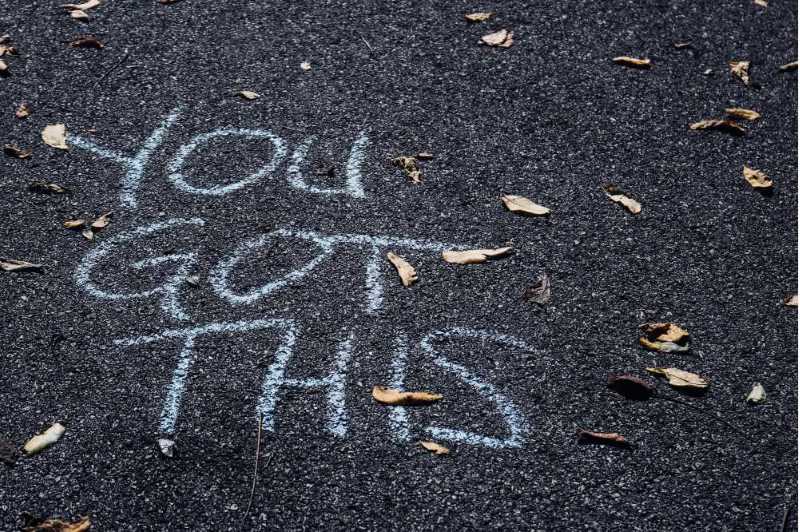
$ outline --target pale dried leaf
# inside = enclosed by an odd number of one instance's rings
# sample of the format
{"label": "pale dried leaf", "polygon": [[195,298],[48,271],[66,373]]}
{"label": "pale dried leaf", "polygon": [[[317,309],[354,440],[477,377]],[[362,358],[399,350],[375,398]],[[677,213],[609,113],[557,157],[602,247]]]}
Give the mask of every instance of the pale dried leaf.
{"label": "pale dried leaf", "polygon": [[111,220],[110,219],[114,211],[112,211],[105,213],[96,219],[92,222],[91,227],[94,231],[99,231],[108,226]]}
{"label": "pale dried leaf", "polygon": [[388,260],[394,265],[401,279],[402,283],[405,287],[408,287],[418,280],[416,270],[403,258],[390,251],[387,255]]}
{"label": "pale dried leaf", "polygon": [[32,155],[32,149],[24,149],[20,148],[16,145],[6,144],[3,148],[5,155],[11,157],[21,159],[26,159]]}
{"label": "pale dried leaf", "polygon": [[438,401],[442,399],[442,395],[424,391],[402,391],[381,386],[374,386],[372,390],[372,396],[377,402],[390,405],[403,405],[426,404]]}
{"label": "pale dried leaf", "polygon": [[82,48],[89,48],[102,49],[104,46],[100,40],[93,36],[89,35],[90,36],[82,36],[74,39],[69,43],[71,47]]}
{"label": "pale dried leaf", "polygon": [[745,165],[743,168],[743,175],[745,179],[753,188],[759,189],[772,188],[773,183],[763,171],[750,168]]}
{"label": "pale dried leaf", "polygon": [[99,6],[102,3],[98,0],[88,0],[80,4],[65,4],[60,6],[68,10],[76,10],[85,11]]}
{"label": "pale dried leaf", "polygon": [[781,71],[788,71],[797,70],[798,66],[798,62],[794,61],[780,66],[779,69]]}
{"label": "pale dried leaf", "polygon": [[22,529],[23,532],[87,532],[91,527],[91,522],[88,517],[84,517],[72,523],[56,519],[49,519],[41,521],[35,520],[31,526],[27,526]]}
{"label": "pale dried leaf", "polygon": [[24,445],[24,451],[29,454],[34,454],[48,447],[57,441],[58,441],[65,431],[65,427],[59,423],[55,423],[43,433],[32,438]]}
{"label": "pale dried leaf", "polygon": [[161,453],[169,458],[172,458],[174,454],[175,441],[170,439],[159,439],[158,442]]}
{"label": "pale dried leaf", "polygon": [[756,111],[744,108],[726,108],[725,111],[728,114],[735,117],[745,119],[751,121],[757,120],[762,115]]}
{"label": "pale dried leaf", "polygon": [[82,236],[88,240],[92,241],[94,238],[94,231],[89,227],[85,227],[81,232]]}
{"label": "pale dried leaf", "polygon": [[238,93],[238,95],[247,100],[253,100],[258,98],[261,96],[257,93],[252,91],[247,90],[243,90]]}
{"label": "pale dried leaf", "polygon": [[482,22],[487,20],[494,16],[494,12],[475,12],[473,13],[465,14],[465,19],[470,22]]}
{"label": "pale dried leaf", "polygon": [[767,8],[768,6],[768,0],[754,0],[754,4],[761,7]]}
{"label": "pale dried leaf", "polygon": [[675,368],[644,368],[652,374],[666,377],[670,385],[677,388],[704,389],[708,387],[708,382],[701,378],[699,375]]}
{"label": "pale dried leaf", "polygon": [[528,302],[532,302],[540,305],[544,305],[549,301],[551,296],[550,279],[547,274],[542,274],[533,286],[526,288],[523,296]]}
{"label": "pale dried leaf", "polygon": [[762,402],[766,399],[766,395],[764,387],[759,383],[754,383],[752,389],[746,398],[746,402],[754,404]]}
{"label": "pale dried leaf", "polygon": [[618,203],[625,207],[630,212],[635,215],[641,213],[641,204],[635,200],[624,194],[620,191],[616,185],[610,184],[605,184],[603,189],[609,199],[614,202]]}
{"label": "pale dried leaf", "polygon": [[2,73],[7,72],[8,68],[8,66],[6,62],[0,59],[0,73]]}
{"label": "pale dried leaf", "polygon": [[734,135],[740,136],[745,134],[746,130],[743,126],[731,120],[715,119],[707,119],[690,124],[689,128],[692,130],[699,130],[714,129],[730,133]]}
{"label": "pale dried leaf", "polygon": [[37,270],[41,270],[42,268],[41,264],[36,264],[25,261],[13,259],[4,258],[0,258],[0,270],[10,272],[16,271]]}
{"label": "pale dried leaf", "polygon": [[750,61],[729,61],[729,66],[731,73],[734,77],[738,77],[746,86],[750,85],[749,71]]}
{"label": "pale dried leaf", "polygon": [[550,209],[535,203],[526,197],[517,195],[505,195],[501,197],[501,199],[508,210],[512,212],[526,215],[539,216],[547,215],[550,213]]}
{"label": "pale dried leaf", "polygon": [[85,11],[79,10],[74,10],[70,12],[70,17],[76,20],[87,20],[89,19],[89,15]]}
{"label": "pale dried leaf", "polygon": [[504,29],[483,36],[481,38],[481,42],[490,46],[507,48],[513,45],[513,32]]}
{"label": "pale dried leaf", "polygon": [[612,59],[612,61],[618,64],[634,68],[645,69],[650,68],[652,65],[650,59],[646,58],[636,58],[628,56],[617,56]]}
{"label": "pale dried leaf", "polygon": [[596,432],[579,429],[577,433],[579,441],[589,443],[598,443],[616,445],[627,445],[628,443],[626,439],[621,434],[617,433]]}
{"label": "pale dried leaf", "polygon": [[66,131],[65,124],[51,124],[45,127],[41,134],[42,140],[48,145],[55,148],[65,150],[69,149],[66,143]]}
{"label": "pale dried leaf", "polygon": [[786,306],[794,307],[798,307],[798,296],[799,295],[795,294],[785,298],[783,302]]}
{"label": "pale dried leaf", "polygon": [[643,336],[639,338],[640,344],[648,349],[664,352],[684,352],[689,350],[689,333],[674,323],[647,323],[639,326]]}
{"label": "pale dried leaf", "polygon": [[30,115],[30,110],[26,103],[21,103],[15,112],[15,116],[20,119],[24,119]]}
{"label": "pale dried leaf", "polygon": [[451,451],[447,448],[435,442],[431,441],[420,441],[419,444],[426,449],[437,455],[442,455],[447,454]]}
{"label": "pale dried leaf", "polygon": [[306,71],[310,71],[312,68],[312,66],[310,62],[304,61],[305,62],[301,62],[300,66],[301,70]]}
{"label": "pale dried leaf", "polygon": [[493,249],[481,249],[458,251],[452,251],[450,250],[442,252],[442,257],[446,262],[456,264],[477,264],[485,262],[489,259],[505,255],[509,253],[512,247],[504,247]]}
{"label": "pale dried leaf", "polygon": [[399,156],[391,160],[392,164],[403,169],[409,179],[415,184],[420,184],[422,181],[422,175],[415,157],[411,156]]}
{"label": "pale dried leaf", "polygon": [[82,219],[75,219],[71,220],[67,220],[63,222],[63,226],[68,229],[76,229],[83,228],[86,224],[86,220]]}

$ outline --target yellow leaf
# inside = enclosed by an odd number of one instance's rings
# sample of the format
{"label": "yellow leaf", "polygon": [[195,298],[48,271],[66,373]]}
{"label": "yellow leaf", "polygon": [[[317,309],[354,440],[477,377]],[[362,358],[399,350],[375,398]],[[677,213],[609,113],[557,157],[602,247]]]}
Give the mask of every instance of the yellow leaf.
{"label": "yellow leaf", "polygon": [[490,46],[507,48],[513,45],[513,32],[504,29],[483,36],[481,38],[481,42]]}
{"label": "yellow leaf", "polygon": [[746,86],[750,85],[749,71],[750,61],[729,61],[729,67],[732,75],[739,78]]}
{"label": "yellow leaf", "polygon": [[59,423],[55,423],[42,434],[33,437],[25,444],[24,449],[27,454],[34,454],[48,447],[57,441],[58,441],[65,431],[65,427]]}
{"label": "yellow leaf", "polygon": [[639,326],[643,335],[639,340],[640,344],[645,347],[652,350],[664,352],[683,352],[689,350],[689,333],[674,323],[647,323]]}
{"label": "yellow leaf", "polygon": [[759,170],[749,168],[745,165],[743,168],[743,175],[746,181],[754,188],[761,189],[773,187],[773,183],[765,173]]}
{"label": "yellow leaf", "polygon": [[66,143],[66,131],[65,124],[50,124],[45,127],[41,134],[42,140],[48,145],[55,148],[65,150],[69,149]]}
{"label": "yellow leaf", "polygon": [[739,136],[744,135],[746,131],[744,127],[735,122],[730,120],[714,119],[707,119],[690,124],[689,128],[692,130],[698,130],[715,129],[727,132]]}
{"label": "yellow leaf", "polygon": [[387,255],[388,260],[394,265],[401,279],[402,283],[405,287],[408,287],[418,280],[416,271],[406,260],[390,251]]}
{"label": "yellow leaf", "polygon": [[509,211],[526,215],[539,216],[548,215],[551,209],[537,204],[525,197],[517,195],[503,195],[501,199]]}
{"label": "yellow leaf", "polygon": [[761,117],[761,114],[753,110],[742,108],[725,108],[726,113],[732,116],[752,121],[756,120]]}
{"label": "yellow leaf", "polygon": [[641,204],[635,200],[621,193],[617,186],[612,184],[605,184],[603,189],[609,199],[624,206],[627,210],[633,214],[639,214],[641,211]]}
{"label": "yellow leaf", "polygon": [[501,256],[507,254],[513,247],[504,247],[493,249],[481,249],[458,251],[446,251],[442,252],[442,258],[447,262],[455,264],[477,264],[485,262],[490,258]]}
{"label": "yellow leaf", "polygon": [[485,21],[494,16],[494,12],[476,12],[474,13],[470,13],[465,15],[465,19],[470,22],[481,22]]}
{"label": "yellow leaf", "polygon": [[448,448],[441,445],[432,441],[420,441],[419,443],[421,446],[437,455],[449,454],[450,450]]}
{"label": "yellow leaf", "polygon": [[708,382],[702,379],[699,375],[675,368],[645,368],[648,372],[652,374],[666,377],[670,385],[677,388],[681,388],[704,389],[708,387]]}
{"label": "yellow leaf", "polygon": [[647,58],[637,58],[626,56],[613,57],[612,61],[618,64],[630,67],[642,69],[650,68],[652,66],[651,61]]}
{"label": "yellow leaf", "polygon": [[256,99],[260,96],[258,93],[251,91],[247,90],[243,90],[238,93],[242,98],[243,98],[247,100],[252,100]]}
{"label": "yellow leaf", "polygon": [[442,395],[437,394],[425,391],[416,391],[406,392],[381,386],[374,386],[372,390],[372,396],[379,403],[391,405],[403,405],[426,404],[438,401],[442,399]]}

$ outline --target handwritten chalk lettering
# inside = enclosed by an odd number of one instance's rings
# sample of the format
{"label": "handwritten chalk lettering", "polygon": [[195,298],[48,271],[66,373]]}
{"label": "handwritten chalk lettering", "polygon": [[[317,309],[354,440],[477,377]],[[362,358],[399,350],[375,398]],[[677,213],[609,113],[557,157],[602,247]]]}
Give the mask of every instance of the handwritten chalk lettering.
{"label": "handwritten chalk lettering", "polygon": [[368,144],[368,139],[364,131],[360,132],[353,145],[346,166],[346,183],[344,187],[338,188],[321,188],[308,184],[302,173],[302,167],[310,147],[317,139],[313,136],[308,138],[295,149],[291,157],[291,163],[287,170],[288,176],[288,182],[291,187],[309,192],[328,195],[339,194],[347,194],[356,198],[364,198],[365,194],[362,184],[361,168],[365,155],[365,149]]}
{"label": "handwritten chalk lettering", "polygon": [[180,253],[148,258],[132,264],[133,269],[141,270],[170,263],[177,263],[177,267],[164,283],[151,289],[132,293],[110,292],[98,286],[92,278],[96,267],[123,244],[145,237],[153,233],[183,226],[203,226],[206,222],[198,217],[189,219],[173,219],[144,226],[117,235],[102,242],[85,255],[76,269],[75,278],[76,284],[96,298],[110,300],[124,300],[148,298],[159,295],[161,308],[167,315],[176,320],[186,320],[190,318],[180,305],[179,296],[182,285],[186,282],[197,259],[196,253]]}

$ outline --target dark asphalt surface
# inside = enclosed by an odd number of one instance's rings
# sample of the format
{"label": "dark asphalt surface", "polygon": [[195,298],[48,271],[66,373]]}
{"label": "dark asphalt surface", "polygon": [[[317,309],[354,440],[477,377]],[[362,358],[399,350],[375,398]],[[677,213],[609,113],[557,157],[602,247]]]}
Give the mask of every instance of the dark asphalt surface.
{"label": "dark asphalt surface", "polygon": [[[0,435],[18,446],[57,420],[68,428],[61,441],[41,454],[0,468],[0,529],[16,530],[25,511],[38,516],[91,517],[97,530],[488,530],[778,530],[786,507],[796,530],[797,446],[797,313],[781,303],[797,286],[797,74],[776,68],[797,58],[797,12],[795,3],[654,1],[644,2],[266,2],[186,0],[166,7],[154,1],[116,0],[91,11],[88,24],[76,23],[53,2],[6,2],[0,22],[21,54],[7,59],[10,75],[2,78],[1,141],[35,149],[30,160],[2,159],[0,255],[42,263],[45,272],[0,274],[3,310]],[[345,388],[349,428],[343,439],[325,432],[326,395],[294,389],[280,398],[274,432],[265,432],[259,480],[249,517],[244,516],[251,484],[257,422],[253,411],[277,342],[267,334],[215,336],[200,340],[175,431],[177,454],[169,460],[158,452],[159,416],[180,346],[173,340],[122,349],[113,340],[182,326],[162,312],[156,299],[100,301],[76,285],[74,271],[87,252],[124,231],[170,218],[197,216],[206,226],[159,233],[120,250],[93,274],[99,284],[140,290],[164,279],[168,266],[137,274],[127,264],[168,251],[196,250],[199,284],[180,295],[193,324],[262,318],[295,318],[303,330],[286,372],[296,378],[328,374],[338,342],[352,330],[353,353]],[[406,290],[385,261],[384,307],[372,318],[363,312],[365,249],[348,246],[304,280],[248,307],[231,306],[212,291],[206,278],[219,259],[248,238],[283,227],[330,233],[389,235],[486,247],[515,246],[512,257],[477,266],[448,266],[432,251],[397,250],[419,270],[420,282]],[[362,169],[365,198],[315,196],[286,186],[287,160],[270,177],[227,196],[197,196],[177,190],[167,179],[167,163],[192,136],[223,126],[270,129],[292,149],[310,134],[320,139],[310,150],[310,170],[335,166],[334,184],[342,178],[348,151],[360,130],[370,137]],[[515,403],[530,427],[520,448],[496,449],[439,440],[453,449],[449,456],[433,456],[414,444],[429,423],[505,438],[508,429],[493,404],[412,348],[406,386],[444,393],[443,403],[410,411],[412,442],[393,442],[388,409],[371,401],[371,385],[388,383],[395,337],[407,333],[413,348],[429,331],[456,326],[486,329],[523,338],[536,353],[477,342],[453,342],[446,353]],[[122,153],[133,154],[173,107],[185,107],[146,167],[135,209],[120,206],[121,166],[77,148],[62,152],[41,144],[40,131],[51,122]],[[743,433],[669,401],[627,402],[605,389],[606,376],[656,365],[679,367],[708,377],[712,387],[704,397],[683,397],[659,381],[659,394],[679,398],[726,419]],[[231,183],[272,156],[268,142],[219,138],[190,157],[186,167],[197,184]],[[311,259],[310,245],[287,241],[249,257],[231,280],[243,292]],[[693,334],[691,354],[654,354],[637,346],[637,326],[644,321],[677,321]],[[733,105],[761,111],[745,137],[688,131],[688,123],[718,115]],[[91,243],[61,226],[62,220],[115,210],[112,224]],[[550,218],[520,218],[502,209],[501,194],[522,194],[552,209]],[[424,183],[413,187],[387,158],[421,151],[436,155],[423,165]],[[622,433],[636,445],[632,450],[577,444],[578,427]],[[606,199],[600,185],[612,180],[644,205],[636,217]],[[542,309],[519,298],[544,271],[552,278],[552,301]],[[757,194],[741,177],[743,163],[762,170],[775,180],[774,194]],[[479,36],[504,27],[515,32],[511,49],[478,46]],[[612,64],[614,55],[649,56],[655,67],[643,72]],[[35,180],[54,181],[73,190],[71,195],[40,195],[26,189]],[[752,60],[750,89],[728,74],[730,59]],[[65,43],[80,34],[94,34],[107,45],[101,50],[71,48]],[[754,381],[765,385],[768,401],[756,407],[743,402]],[[499,13],[492,21],[470,26],[462,14],[483,9]],[[234,95],[240,89],[256,90],[262,97],[248,103]],[[33,112],[19,121],[12,111],[24,100]]]}

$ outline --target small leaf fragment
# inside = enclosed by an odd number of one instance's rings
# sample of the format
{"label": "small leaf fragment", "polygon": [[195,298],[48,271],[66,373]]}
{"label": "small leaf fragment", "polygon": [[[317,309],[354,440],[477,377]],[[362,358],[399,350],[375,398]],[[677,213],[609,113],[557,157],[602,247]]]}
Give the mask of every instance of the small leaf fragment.
{"label": "small leaf fragment", "polygon": [[794,61],[780,66],[779,69],[781,71],[790,71],[797,70],[798,66],[798,62]]}
{"label": "small leaf fragment", "polygon": [[66,143],[66,129],[64,124],[58,123],[60,124],[50,124],[45,127],[41,134],[42,140],[48,145],[57,149],[67,150],[69,149]]}
{"label": "small leaf fragment", "polygon": [[422,176],[421,171],[417,163],[417,158],[413,156],[398,156],[398,157],[391,159],[391,163],[396,166],[401,168],[406,174],[409,179],[415,184],[420,184],[422,181]]}
{"label": "small leaf fragment", "polygon": [[495,12],[475,12],[473,13],[469,13],[464,16],[467,21],[472,22],[482,22],[487,20],[494,16]]}
{"label": "small leaf fragment", "polygon": [[794,295],[788,296],[784,298],[783,303],[785,306],[794,307],[798,307],[798,296],[799,295],[795,294]]}
{"label": "small leaf fragment", "polygon": [[500,257],[507,254],[511,251],[512,247],[505,247],[493,249],[481,249],[458,251],[452,251],[450,250],[442,252],[442,257],[446,262],[454,264],[477,264],[485,262],[490,258]]}
{"label": "small leaf fragment", "polygon": [[114,211],[110,211],[103,214],[92,222],[91,227],[94,231],[98,231],[108,226],[110,222],[110,218]]}
{"label": "small leaf fragment", "polygon": [[696,374],[675,368],[650,368],[646,368],[649,373],[667,378],[670,385],[677,388],[704,389],[708,387],[708,382]]}
{"label": "small leaf fragment", "polygon": [[163,438],[158,440],[158,443],[160,451],[163,455],[169,458],[173,458],[174,454],[175,441],[170,439],[165,439]]}
{"label": "small leaf fragment", "polygon": [[609,183],[602,186],[605,193],[610,200],[623,206],[631,213],[635,215],[640,213],[642,209],[640,203],[621,192],[617,186]]}
{"label": "small leaf fragment", "polygon": [[630,375],[625,374],[621,375],[615,375],[609,376],[607,383],[608,387],[619,394],[628,399],[635,400],[647,400],[654,394],[655,390],[654,386],[640,378]]}
{"label": "small leaf fragment", "polygon": [[761,117],[761,114],[753,110],[748,109],[744,108],[728,108],[724,110],[728,114],[735,117],[745,119],[751,121],[756,120]]}
{"label": "small leaf fragment", "polygon": [[612,59],[613,62],[622,65],[634,68],[643,69],[649,69],[652,65],[650,59],[646,58],[637,58],[626,56],[617,56]]}
{"label": "small leaf fragment", "polygon": [[746,398],[746,402],[753,404],[762,402],[766,399],[766,395],[764,387],[759,383],[754,383],[752,388],[750,392]]}
{"label": "small leaf fragment", "polygon": [[37,181],[32,183],[28,186],[28,190],[35,192],[43,193],[48,194],[60,194],[67,193],[69,190],[55,183],[41,182]]}
{"label": "small leaf fragment", "polygon": [[91,527],[91,522],[88,517],[83,517],[75,522],[68,522],[57,519],[33,519],[22,528],[22,532],[87,532]]}
{"label": "small leaf fragment", "polygon": [[372,390],[372,395],[375,400],[380,403],[390,405],[410,405],[429,404],[440,400],[444,397],[442,395],[424,391],[416,391],[406,392],[381,386],[374,386]]}
{"label": "small leaf fragment", "polygon": [[23,103],[18,106],[15,112],[15,116],[20,119],[24,119],[30,115],[30,110],[27,104]]}
{"label": "small leaf fragment", "polygon": [[302,62],[301,61],[300,66],[301,70],[306,71],[310,71],[312,68],[312,66],[310,62],[306,61]]}
{"label": "small leaf fragment", "polygon": [[75,38],[69,43],[71,47],[78,48],[87,48],[102,49],[104,46],[100,40],[93,36],[88,35]]}
{"label": "small leaf fragment", "polygon": [[507,209],[511,212],[534,216],[542,216],[550,214],[550,209],[535,203],[526,197],[518,195],[505,195],[501,197],[501,199]]}
{"label": "small leaf fragment", "polygon": [[480,38],[482,43],[490,46],[497,47],[508,48],[512,46],[513,42],[513,32],[503,29],[486,35]]}
{"label": "small leaf fragment", "polygon": [[761,7],[767,8],[768,6],[768,0],[754,0],[754,4]]}
{"label": "small leaf fragment", "polygon": [[90,241],[94,240],[94,232],[90,227],[86,227],[82,229],[81,234],[83,237]]}
{"label": "small leaf fragment", "polygon": [[80,11],[86,11],[92,9],[101,5],[101,2],[98,0],[88,0],[80,4],[65,4],[60,6],[68,10],[73,11],[79,10]]}
{"label": "small leaf fragment", "polygon": [[760,189],[765,189],[773,187],[773,183],[765,173],[759,170],[753,169],[745,165],[743,168],[743,174],[744,178],[753,188]]}
{"label": "small leaf fragment", "polygon": [[65,427],[59,423],[55,423],[42,434],[33,437],[24,445],[24,451],[28,454],[34,454],[48,447],[57,441],[58,441],[65,431]]}
{"label": "small leaf fragment", "polygon": [[11,157],[19,159],[26,159],[32,155],[32,149],[22,149],[15,145],[10,144],[6,144],[3,148],[5,155]]}
{"label": "small leaf fragment", "polygon": [[89,19],[89,15],[85,11],[79,10],[74,10],[70,12],[70,16],[72,19],[79,20],[87,20]]}
{"label": "small leaf fragment", "polygon": [[42,270],[42,265],[20,260],[5,258],[0,258],[0,270],[10,272],[32,270]]}
{"label": "small leaf fragment", "polygon": [[526,288],[523,296],[526,301],[542,305],[546,304],[551,298],[550,278],[546,273],[541,275],[533,286]]}
{"label": "small leaf fragment", "polygon": [[731,120],[715,119],[707,119],[690,124],[689,128],[692,130],[699,130],[714,129],[726,132],[738,136],[744,135],[746,133],[746,129],[739,124]]}
{"label": "small leaf fragment", "polygon": [[643,336],[639,338],[639,343],[647,349],[663,352],[683,352],[688,351],[690,347],[689,342],[690,337],[688,332],[677,325],[673,323],[647,323],[639,326]]}
{"label": "small leaf fragment", "polygon": [[750,61],[729,61],[728,65],[733,76],[739,78],[746,86],[750,86],[749,69],[750,65]]}
{"label": "small leaf fragment", "polygon": [[8,66],[6,62],[1,59],[0,60],[0,73],[7,73],[8,69]]}
{"label": "small leaf fragment", "polygon": [[390,251],[387,254],[388,260],[394,265],[401,279],[402,283],[405,287],[408,287],[418,280],[416,271],[406,260]]}
{"label": "small leaf fragment", "polygon": [[82,228],[86,225],[86,221],[83,219],[75,219],[71,220],[67,220],[63,222],[63,226],[68,229],[75,229]]}
{"label": "small leaf fragment", "polygon": [[674,48],[679,49],[691,48],[692,46],[691,42],[674,42],[673,45]]}
{"label": "small leaf fragment", "polygon": [[449,454],[450,450],[448,448],[441,445],[435,442],[431,441],[420,441],[419,444],[426,449],[437,455]]}
{"label": "small leaf fragment", "polygon": [[626,446],[630,444],[620,433],[611,433],[590,431],[579,429],[577,433],[579,442],[590,443],[610,444],[620,446]]}
{"label": "small leaf fragment", "polygon": [[238,95],[239,95],[244,99],[249,100],[253,100],[258,98],[261,96],[257,93],[252,91],[246,90],[241,90],[243,91],[239,91]]}

